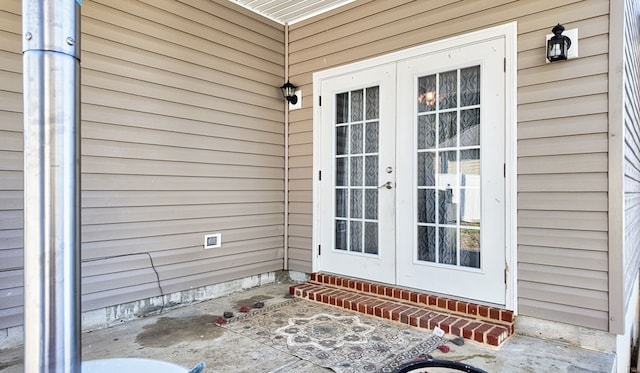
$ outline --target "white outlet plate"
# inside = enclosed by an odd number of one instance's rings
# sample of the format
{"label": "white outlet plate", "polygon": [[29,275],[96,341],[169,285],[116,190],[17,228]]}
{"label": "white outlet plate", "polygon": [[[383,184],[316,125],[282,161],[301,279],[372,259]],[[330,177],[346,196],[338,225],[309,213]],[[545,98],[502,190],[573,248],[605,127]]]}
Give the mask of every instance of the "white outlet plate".
{"label": "white outlet plate", "polygon": [[209,234],[204,236],[204,249],[208,249],[217,248],[221,247],[221,233],[216,233],[212,234]]}

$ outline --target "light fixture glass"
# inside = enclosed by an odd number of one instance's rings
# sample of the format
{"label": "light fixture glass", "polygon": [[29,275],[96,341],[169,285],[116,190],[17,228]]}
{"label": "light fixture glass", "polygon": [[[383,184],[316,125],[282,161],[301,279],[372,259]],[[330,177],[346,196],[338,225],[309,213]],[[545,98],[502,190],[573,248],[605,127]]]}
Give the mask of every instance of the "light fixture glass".
{"label": "light fixture glass", "polygon": [[296,86],[295,86],[288,81],[281,87],[281,88],[284,98],[290,103],[294,105],[297,103],[298,99],[295,93],[296,89]]}
{"label": "light fixture glass", "polygon": [[547,59],[551,62],[563,60],[566,60],[568,55],[568,50],[571,45],[571,39],[561,33],[566,29],[562,25],[558,24],[552,29],[554,35],[548,40],[547,45]]}

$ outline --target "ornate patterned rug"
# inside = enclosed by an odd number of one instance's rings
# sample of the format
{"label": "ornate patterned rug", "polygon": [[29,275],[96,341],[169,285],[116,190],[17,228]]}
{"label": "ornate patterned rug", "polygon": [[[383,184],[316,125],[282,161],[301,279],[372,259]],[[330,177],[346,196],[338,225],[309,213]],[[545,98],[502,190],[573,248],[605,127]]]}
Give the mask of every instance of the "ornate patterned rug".
{"label": "ornate patterned rug", "polygon": [[299,299],[295,299],[279,305],[258,310],[230,319],[223,327],[231,331],[250,337],[255,340],[313,363],[341,373],[362,372],[393,372],[400,364],[414,359],[422,354],[427,354],[443,343],[444,339],[427,332],[364,315]]}

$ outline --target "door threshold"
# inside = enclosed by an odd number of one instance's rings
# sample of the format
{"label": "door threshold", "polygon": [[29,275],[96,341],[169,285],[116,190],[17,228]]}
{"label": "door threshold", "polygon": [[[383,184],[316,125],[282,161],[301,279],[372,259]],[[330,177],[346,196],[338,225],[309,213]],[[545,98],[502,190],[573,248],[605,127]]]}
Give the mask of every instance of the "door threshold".
{"label": "door threshold", "polygon": [[447,333],[492,346],[499,346],[514,333],[514,317],[512,311],[429,294],[420,291],[404,289],[390,285],[378,284],[362,280],[327,274],[312,273],[309,282],[291,287],[290,292],[295,296],[399,322],[416,327],[427,329],[438,327]]}

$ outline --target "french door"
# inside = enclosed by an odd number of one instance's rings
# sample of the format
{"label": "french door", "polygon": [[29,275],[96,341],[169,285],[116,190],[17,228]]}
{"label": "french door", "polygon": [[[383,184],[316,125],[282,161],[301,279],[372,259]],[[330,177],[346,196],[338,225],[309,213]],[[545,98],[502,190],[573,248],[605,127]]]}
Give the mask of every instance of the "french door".
{"label": "french door", "polygon": [[328,102],[322,105],[323,126],[321,135],[322,151],[321,165],[322,241],[321,247],[329,249],[321,253],[322,268],[326,271],[389,283],[395,283],[395,194],[393,189],[395,184],[395,136],[396,64],[388,64],[363,71],[327,79],[322,82],[322,95]]}
{"label": "french door", "polygon": [[321,205],[319,270],[497,304],[505,304],[505,124],[504,39],[499,38],[430,53],[321,80],[322,116],[319,194]]}

